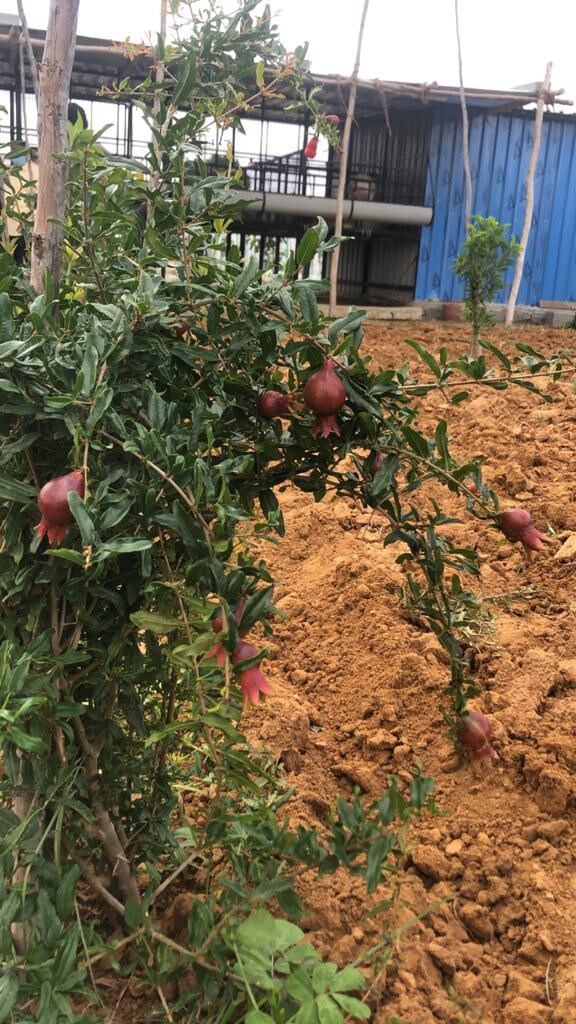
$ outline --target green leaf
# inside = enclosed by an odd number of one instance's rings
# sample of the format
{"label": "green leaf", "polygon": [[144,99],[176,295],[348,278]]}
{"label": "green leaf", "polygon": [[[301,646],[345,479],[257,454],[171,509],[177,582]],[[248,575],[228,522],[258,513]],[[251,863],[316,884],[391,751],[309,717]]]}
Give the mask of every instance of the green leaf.
{"label": "green leaf", "polygon": [[286,991],[295,999],[302,1003],[313,998],[314,992],[311,979],[308,973],[301,968],[297,968],[286,980],[285,985]]}
{"label": "green leaf", "polygon": [[303,1004],[296,1015],[293,1019],[293,1024],[318,1024],[319,1019],[318,1017],[316,1001],[314,1000],[310,1000]]}
{"label": "green leaf", "polygon": [[302,940],[304,934],[301,929],[287,921],[280,919],[275,919],[271,914],[264,910],[258,910],[239,926],[236,933],[238,940],[242,945],[252,948],[271,950],[275,952],[282,951]]}
{"label": "green leaf", "polygon": [[359,1000],[345,995],[335,994],[333,998],[342,1008],[346,1013],[354,1017],[367,1020],[371,1017],[371,1012],[370,1008]]}
{"label": "green leaf", "polygon": [[252,256],[244,263],[244,266],[239,275],[234,280],[232,291],[232,297],[237,298],[242,296],[252,282],[260,273],[258,257]]}
{"label": "green leaf", "polygon": [[430,369],[436,378],[439,379],[442,377],[442,369],[430,351],[418,342],[411,339],[406,339],[406,344],[410,345],[418,354],[422,360]]}
{"label": "green leaf", "polygon": [[334,993],[337,992],[346,992],[352,990],[360,990],[364,988],[366,984],[366,980],[362,972],[350,966],[347,966],[336,974],[330,984],[330,991]]}
{"label": "green leaf", "polygon": [[215,645],[216,639],[213,633],[208,632],[199,635],[189,644],[182,644],[175,647],[169,652],[169,656],[174,662],[185,666],[189,668],[194,668],[196,659],[210,650]]}
{"label": "green leaf", "polygon": [[440,420],[437,425],[435,433],[435,441],[437,449],[444,465],[447,466],[450,464],[450,459],[448,450],[447,431],[447,424],[445,420]]}
{"label": "green leaf", "polygon": [[302,313],[303,319],[315,328],[319,324],[319,310],[315,294],[313,288],[309,286],[304,285],[298,287],[295,294]]}
{"label": "green leaf", "polygon": [[106,542],[98,550],[96,558],[99,560],[115,554],[126,554],[149,549],[152,545],[152,541],[147,539],[118,538],[119,539]]}
{"label": "green leaf", "polygon": [[486,339],[480,339],[479,343],[481,347],[487,350],[493,354],[504,367],[509,373],[512,369],[510,361],[506,355],[495,345]]}
{"label": "green leaf", "polygon": [[141,629],[149,631],[156,634],[163,635],[181,626],[181,622],[177,619],[166,617],[158,613],[143,610],[130,615],[130,619],[134,625]]}
{"label": "green leaf", "polygon": [[316,1000],[317,1013],[320,1024],[342,1024],[343,1018],[343,1014],[340,1008],[329,995],[320,995]]}
{"label": "green leaf", "polygon": [[378,417],[382,417],[382,406],[380,402],[377,398],[371,396],[364,391],[359,389],[354,382],[349,376],[345,375],[342,379],[347,393],[356,407],[364,410]]}
{"label": "green leaf", "polygon": [[82,498],[75,492],[69,492],[67,496],[70,509],[77,523],[80,530],[83,545],[88,546],[92,544],[95,534],[94,525]]}
{"label": "green leaf", "polygon": [[17,1002],[20,987],[17,969],[8,970],[0,976],[0,1024],[4,1024],[8,1019]]}
{"label": "green leaf", "polygon": [[84,566],[85,560],[82,553],[73,549],[67,549],[63,548],[55,549],[50,548],[45,551],[47,556],[59,558],[65,561],[68,561],[81,566]]}
{"label": "green leaf", "polygon": [[259,1010],[252,1010],[245,1016],[245,1024],[275,1024],[274,1019],[269,1015]]}
{"label": "green leaf", "polygon": [[15,340],[7,342],[0,344],[0,360],[5,360],[19,349],[22,348],[23,342],[19,340]]}
{"label": "green leaf", "polygon": [[272,595],[275,587],[271,585],[266,587],[258,589],[255,593],[251,595],[246,603],[239,626],[241,633],[247,633],[261,617],[266,612],[272,608]]}
{"label": "green leaf", "polygon": [[363,310],[357,310],[353,309],[343,317],[333,321],[328,329],[328,340],[334,341],[342,334],[350,334],[357,330],[362,325],[367,313]]}
{"label": "green leaf", "polygon": [[321,993],[326,992],[329,986],[330,982],[337,974],[338,968],[335,963],[319,963],[313,970],[312,981],[315,993]]}
{"label": "green leaf", "polygon": [[18,504],[26,504],[32,499],[37,497],[37,490],[32,486],[8,476],[4,474],[0,474],[0,500],[12,501]]}
{"label": "green leaf", "polygon": [[110,387],[99,391],[93,406],[87,418],[86,427],[89,432],[94,428],[110,406],[114,397],[114,392]]}
{"label": "green leaf", "polygon": [[143,925],[146,919],[146,909],[144,904],[138,903],[130,897],[126,902],[124,910],[124,916],[126,923],[131,930],[136,930]]}
{"label": "green leaf", "polygon": [[366,868],[366,881],[367,891],[370,893],[374,892],[381,878],[382,866],[389,851],[390,842],[388,837],[381,836],[373,840],[370,845],[368,852]]}
{"label": "green leaf", "polygon": [[256,62],[255,67],[255,77],[258,88],[263,88],[265,84],[264,74],[265,66],[265,62],[261,60]]}
{"label": "green leaf", "polygon": [[83,379],[82,392],[83,396],[88,396],[92,393],[96,380],[98,365],[98,352],[95,346],[89,338],[87,342],[83,361],[80,373]]}
{"label": "green leaf", "polygon": [[316,228],[310,227],[305,232],[296,250],[296,261],[299,266],[304,266],[310,263],[317,251],[319,246],[319,238]]}
{"label": "green leaf", "polygon": [[401,428],[409,445],[415,453],[425,458],[429,458],[429,449],[428,444],[425,438],[408,425],[405,425]]}

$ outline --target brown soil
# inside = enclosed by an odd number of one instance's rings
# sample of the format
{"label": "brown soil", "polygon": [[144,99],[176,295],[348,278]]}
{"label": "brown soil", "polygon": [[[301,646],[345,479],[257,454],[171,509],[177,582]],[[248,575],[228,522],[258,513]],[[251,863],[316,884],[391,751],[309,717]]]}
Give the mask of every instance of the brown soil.
{"label": "brown soil", "polygon": [[[294,819],[320,825],[338,796],[358,785],[369,795],[380,795],[391,771],[403,777],[418,758],[435,778],[441,817],[427,817],[410,830],[410,867],[393,912],[367,916],[375,901],[366,897],[361,881],[301,879],[307,906],[306,926],[320,951],[344,964],[377,944],[385,931],[396,935],[393,959],[375,974],[376,1024],[469,1024],[576,1024],[576,637],[575,600],[576,548],[566,562],[554,557],[562,539],[576,533],[576,400],[569,384],[547,384],[553,405],[516,387],[501,394],[478,387],[474,398],[453,408],[438,393],[422,402],[422,426],[446,418],[455,454],[485,457],[485,477],[505,504],[524,504],[542,530],[550,526],[560,538],[530,563],[493,530],[466,516],[462,501],[443,490],[442,506],[465,520],[453,532],[480,551],[482,593],[503,599],[485,606],[495,614],[494,633],[483,640],[477,677],[484,691],[475,703],[492,718],[499,760],[487,768],[455,757],[439,711],[448,670],[433,636],[409,623],[397,599],[403,571],[394,562],[399,551],[382,547],[380,526],[352,501],[331,498],[318,505],[298,491],[287,489],[281,497],[287,525],[286,541],[266,553],[279,586],[278,601],[287,619],[276,628],[268,670],[276,696],[250,716],[251,733],[275,751],[296,791]],[[406,359],[421,379],[427,374],[403,339],[410,336],[435,349],[441,342],[465,351],[467,331],[460,325],[401,323],[367,329],[364,347],[381,366],[399,365]],[[514,330],[514,337],[550,352],[574,344],[574,332],[531,327]],[[505,335],[495,329],[492,338],[501,344]],[[441,901],[420,920],[412,920]]]}

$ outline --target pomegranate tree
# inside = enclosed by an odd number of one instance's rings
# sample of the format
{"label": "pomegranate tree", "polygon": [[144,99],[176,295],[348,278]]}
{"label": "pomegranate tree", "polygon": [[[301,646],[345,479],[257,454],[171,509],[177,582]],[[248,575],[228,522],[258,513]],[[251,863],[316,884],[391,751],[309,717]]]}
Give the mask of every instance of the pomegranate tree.
{"label": "pomegranate tree", "polygon": [[[12,1003],[51,1019],[78,1019],[68,997],[85,1006],[87,967],[113,956],[108,944],[126,929],[120,971],[133,967],[138,985],[154,993],[180,990],[178,1012],[209,1024],[217,1004],[220,1018],[238,1024],[254,1005],[237,962],[238,930],[256,907],[273,900],[288,918],[302,910],[292,874],[300,866],[324,873],[346,866],[374,892],[389,867],[402,869],[405,823],[427,805],[432,783],[415,767],[411,783],[383,780],[384,800],[342,799],[323,831],[289,829],[282,808],[288,798],[274,764],[250,747],[241,730],[243,714],[271,715],[283,665],[267,657],[266,639],[275,616],[274,587],[257,541],[283,535],[280,486],[289,484],[321,500],[328,488],[375,511],[383,524],[385,544],[397,542],[421,628],[432,629],[451,661],[445,702],[465,748],[481,751],[474,718],[465,719],[468,698],[477,690],[470,672],[460,577],[476,572],[475,554],[451,542],[441,508],[417,492],[430,479],[467,496],[478,525],[496,523],[497,504],[487,487],[475,497],[465,483],[481,475],[474,461],[460,465],[449,452],[446,422],[427,438],[418,429],[418,406],[404,368],[374,373],[360,352],[363,314],[355,309],[333,322],[321,314],[316,296],[324,286],[304,276],[313,258],[329,254],[338,243],[322,219],[307,229],[277,279],[261,272],[233,246],[218,260],[221,225],[242,219],[246,206],[228,178],[215,179],[195,157],[206,125],[240,128],[247,97],[262,98],[287,84],[308,102],[316,133],[335,133],[314,95],[306,100],[303,49],[288,57],[278,42],[267,12],[256,18],[251,0],[228,17],[208,4],[153,61],[164,65],[165,81],[124,83],[121,90],[155,118],[150,160],[159,187],[152,193],[127,165],[112,164],[84,130],[74,135],[67,159],[71,168],[65,254],[68,263],[59,292],[32,302],[22,271],[6,257],[0,315],[10,351],[2,370],[0,509],[0,682],[2,690],[0,803],[4,845],[0,844],[3,959],[8,965]],[[178,943],[161,930],[175,879],[185,882],[192,899]],[[92,896],[82,890],[82,921],[74,898],[81,875]],[[93,901],[104,901],[111,920],[92,916]],[[461,372],[445,361],[441,373]]]}

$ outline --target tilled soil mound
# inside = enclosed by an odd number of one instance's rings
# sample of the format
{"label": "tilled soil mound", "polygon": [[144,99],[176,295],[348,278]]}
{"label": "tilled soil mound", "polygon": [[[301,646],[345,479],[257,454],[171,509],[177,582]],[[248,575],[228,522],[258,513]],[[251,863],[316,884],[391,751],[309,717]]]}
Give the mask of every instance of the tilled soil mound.
{"label": "tilled soil mound", "polygon": [[[557,539],[530,562],[497,532],[467,516],[463,501],[439,489],[443,508],[464,520],[452,533],[479,552],[482,567],[480,589],[493,620],[481,641],[477,677],[484,691],[474,704],[491,716],[499,759],[486,767],[455,756],[440,711],[449,670],[433,635],[410,623],[397,597],[404,572],[395,562],[399,549],[382,547],[380,522],[351,501],[331,498],[320,504],[292,488],[280,495],[287,526],[285,541],[265,552],[278,586],[278,603],[287,618],[276,626],[268,672],[275,695],[250,715],[251,734],[275,752],[298,793],[293,806],[294,820],[320,825],[339,794],[351,795],[355,785],[374,798],[385,789],[390,772],[404,777],[418,759],[435,779],[440,816],[428,816],[410,829],[409,869],[391,911],[372,912],[377,900],[366,896],[362,881],[300,879],[307,910],[305,925],[320,952],[345,964],[380,943],[384,931],[394,935],[394,957],[372,977],[376,1024],[576,1024],[576,501],[576,400],[571,383],[543,382],[553,405],[516,387],[500,394],[478,386],[469,400],[454,408],[438,393],[422,401],[421,428],[445,417],[455,455],[484,457],[486,481],[498,492],[502,506],[523,504],[543,531],[551,527]],[[434,349],[446,343],[453,354],[467,349],[466,327],[432,323],[399,323],[367,329],[364,349],[374,356],[374,365],[397,366],[407,359],[420,380],[429,377],[404,341],[409,336]],[[532,327],[490,332],[496,344],[524,341],[548,353],[575,346],[575,332]]]}

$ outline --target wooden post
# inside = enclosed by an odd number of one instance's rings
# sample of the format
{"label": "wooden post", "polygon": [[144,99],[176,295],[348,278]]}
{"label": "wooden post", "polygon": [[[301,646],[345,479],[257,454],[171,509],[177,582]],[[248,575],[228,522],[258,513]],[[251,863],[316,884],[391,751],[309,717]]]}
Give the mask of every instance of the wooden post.
{"label": "wooden post", "polygon": [[514,275],[506,307],[505,326],[509,327],[512,323],[517,299],[522,277],[526,251],[533,214],[534,204],[534,181],[537,161],[540,148],[545,102],[550,93],[552,66],[551,61],[546,68],[545,78],[539,92],[535,117],[533,143],[526,180],[526,206],[523,226],[519,244],[519,248]]}
{"label": "wooden post", "polygon": [[30,36],[26,17],[23,5],[23,0],[17,0],[18,9],[22,36],[26,46],[30,69],[37,106],[38,106],[39,93],[38,70]]}
{"label": "wooden post", "polygon": [[[338,236],[342,234],[343,212],[351,131],[355,107],[362,43],[367,13],[369,5],[369,0],[364,0],[357,45],[356,59],[351,82],[345,123],[342,140],[342,153],[340,165],[334,233]],[[331,255],[330,270],[330,291],[329,312],[331,316],[335,315],[335,308],[337,304],[337,293],[339,254],[339,248],[336,248]]]}
{"label": "wooden post", "polygon": [[458,0],[455,0],[455,20],[458,56],[460,100],[462,115],[463,149],[463,159],[465,179],[465,231],[467,236],[470,224],[472,205],[472,184],[469,151],[469,123],[464,86],[461,41],[459,23],[459,9]]}
{"label": "wooden post", "polygon": [[39,140],[38,192],[32,244],[30,284],[37,293],[42,292],[45,270],[51,273],[55,289],[59,283],[63,231],[52,219],[64,221],[66,213],[66,187],[68,168],[66,161],[56,158],[55,154],[63,152],[68,147],[67,113],[71,75],[74,58],[79,0],[51,0],[44,52],[39,74],[38,130]]}

